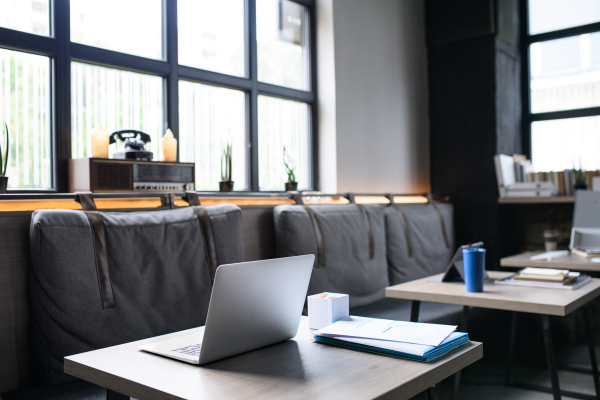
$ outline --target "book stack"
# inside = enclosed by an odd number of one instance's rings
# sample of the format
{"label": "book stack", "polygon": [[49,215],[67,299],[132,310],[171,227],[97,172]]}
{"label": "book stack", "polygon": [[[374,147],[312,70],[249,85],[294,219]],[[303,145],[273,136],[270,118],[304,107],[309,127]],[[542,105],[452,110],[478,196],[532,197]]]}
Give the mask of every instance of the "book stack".
{"label": "book stack", "polygon": [[524,176],[529,176],[532,170],[531,162],[520,155],[509,156],[501,154],[494,157],[497,178],[500,197],[550,197],[557,194],[554,184],[551,182],[523,182]]}
{"label": "book stack", "polygon": [[316,332],[314,337],[316,341],[342,347],[417,361],[428,362],[468,342],[469,338],[467,333],[455,332],[457,326],[418,323],[352,316],[349,316]]}
{"label": "book stack", "polygon": [[571,249],[571,254],[582,258],[589,259],[596,258],[600,257],[600,248],[590,248],[576,247]]}
{"label": "book stack", "polygon": [[552,288],[565,289],[573,290],[579,288],[590,280],[589,275],[583,275],[578,272],[574,272],[562,269],[538,268],[525,268],[514,275],[504,279],[496,280],[495,283],[500,284],[522,286],[528,286]]}

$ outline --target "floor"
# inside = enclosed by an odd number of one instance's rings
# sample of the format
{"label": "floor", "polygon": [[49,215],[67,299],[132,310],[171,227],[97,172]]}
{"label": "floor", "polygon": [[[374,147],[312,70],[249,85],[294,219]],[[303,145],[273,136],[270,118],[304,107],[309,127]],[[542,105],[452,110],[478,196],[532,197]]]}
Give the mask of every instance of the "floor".
{"label": "floor", "polygon": [[[459,395],[459,400],[502,400],[506,399],[523,400],[552,400],[552,394],[505,386],[505,364],[497,360],[488,360],[484,358],[463,371]],[[576,391],[591,395],[595,394],[594,387],[591,375],[559,370],[559,380],[561,389]],[[515,379],[534,384],[550,387],[550,381],[548,371],[543,364],[538,366],[515,367],[514,372]],[[557,356],[559,364],[585,367],[589,367],[589,357],[586,345],[568,345]],[[451,399],[452,389],[452,379],[447,379],[435,388],[435,392],[439,400]],[[411,400],[428,400],[427,394],[423,393]],[[596,348],[597,357],[600,357],[600,347]],[[572,400],[572,397],[563,396],[563,400]],[[539,355],[543,358],[543,354]]]}

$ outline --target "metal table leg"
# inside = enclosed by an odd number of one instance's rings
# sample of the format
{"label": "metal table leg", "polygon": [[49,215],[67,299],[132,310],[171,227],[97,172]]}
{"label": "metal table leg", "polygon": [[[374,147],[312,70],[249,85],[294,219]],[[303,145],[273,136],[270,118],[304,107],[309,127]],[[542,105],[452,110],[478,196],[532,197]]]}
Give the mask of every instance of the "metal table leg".
{"label": "metal table leg", "polygon": [[109,400],[130,400],[130,397],[114,391],[107,389],[107,394],[106,399]]}
{"label": "metal table leg", "polygon": [[505,382],[507,386],[510,386],[513,382],[512,366],[514,359],[515,343],[516,339],[517,321],[517,312],[513,311],[511,317],[510,330],[509,343],[508,356],[506,370]]}
{"label": "metal table leg", "polygon": [[[459,331],[466,332],[468,328],[468,318],[469,306],[463,306],[461,317],[461,321],[459,327]],[[454,378],[452,398],[453,400],[457,400],[458,396],[462,371],[459,371],[454,374]]]}
{"label": "metal table leg", "polygon": [[550,372],[551,383],[553,396],[554,400],[561,400],[561,394],[558,376],[555,356],[550,329],[549,316],[547,315],[541,315],[542,323],[542,327],[546,356],[548,365]]}
{"label": "metal table leg", "polygon": [[589,306],[585,305],[582,310],[586,336],[587,338],[590,357],[591,370],[592,372],[595,389],[596,397],[597,400],[600,400],[600,383],[596,355],[594,342],[591,328],[590,319],[591,310]]}
{"label": "metal table leg", "polygon": [[413,300],[411,306],[410,322],[418,322],[419,316],[420,305],[420,301]]}
{"label": "metal table leg", "polygon": [[435,392],[435,386],[431,386],[433,387],[428,388],[428,400],[438,400],[438,398]]}

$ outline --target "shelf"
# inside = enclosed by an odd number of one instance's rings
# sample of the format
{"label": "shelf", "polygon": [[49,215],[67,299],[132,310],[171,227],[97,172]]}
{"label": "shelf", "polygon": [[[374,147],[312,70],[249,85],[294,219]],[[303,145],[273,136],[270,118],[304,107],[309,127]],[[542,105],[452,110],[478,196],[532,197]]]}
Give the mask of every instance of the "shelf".
{"label": "shelf", "polygon": [[575,196],[556,196],[554,197],[534,197],[512,198],[499,198],[498,201],[499,204],[547,204],[570,203],[575,203]]}

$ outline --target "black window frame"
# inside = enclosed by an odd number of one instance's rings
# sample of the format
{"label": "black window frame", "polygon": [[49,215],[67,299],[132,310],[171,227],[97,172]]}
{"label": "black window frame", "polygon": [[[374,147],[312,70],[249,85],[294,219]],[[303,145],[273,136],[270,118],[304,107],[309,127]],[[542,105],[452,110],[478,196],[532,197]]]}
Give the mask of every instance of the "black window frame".
{"label": "black window frame", "polygon": [[532,154],[531,143],[531,126],[533,122],[573,118],[595,116],[600,116],[600,106],[566,110],[536,113],[531,113],[530,69],[530,59],[529,48],[531,44],[551,40],[591,33],[600,32],[600,22],[594,23],[537,34],[529,35],[529,23],[528,0],[520,0],[519,9],[520,19],[520,37],[521,71],[522,125],[522,147],[523,153],[531,159]]}
{"label": "black window frame", "polygon": [[246,117],[248,152],[246,159],[248,192],[259,192],[258,131],[258,95],[264,95],[306,103],[309,107],[309,135],[311,143],[311,190],[318,190],[319,185],[318,176],[316,34],[316,5],[314,0],[288,0],[307,7],[309,22],[309,87],[306,91],[265,83],[258,80],[256,32],[256,0],[245,0],[245,58],[247,77],[239,77],[182,65],[178,63],[177,0],[162,0],[163,60],[156,60],[72,42],[70,38],[70,0],[50,0],[50,37],[0,27],[0,48],[47,56],[50,60],[51,90],[51,108],[52,189],[9,189],[8,193],[66,193],[68,189],[68,160],[71,155],[71,65],[72,61],[163,77],[163,91],[164,119],[176,138],[179,139],[179,81],[182,80],[244,91],[247,99]]}

